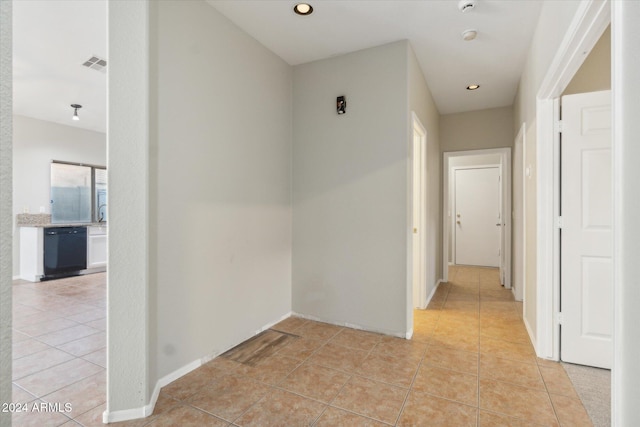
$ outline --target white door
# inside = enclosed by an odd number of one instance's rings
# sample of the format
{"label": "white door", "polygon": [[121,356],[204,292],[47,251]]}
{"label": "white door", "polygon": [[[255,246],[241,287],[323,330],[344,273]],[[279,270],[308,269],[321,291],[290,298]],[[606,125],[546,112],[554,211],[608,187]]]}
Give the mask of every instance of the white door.
{"label": "white door", "polygon": [[413,132],[413,211],[412,215],[413,219],[413,243],[413,308],[426,308],[426,188],[426,132],[416,117],[414,117]]}
{"label": "white door", "polygon": [[454,177],[455,181],[455,219],[455,264],[468,265],[500,267],[501,231],[500,167],[487,167],[485,168],[476,168],[456,169]]}
{"label": "white door", "polygon": [[612,354],[613,291],[612,286],[612,229],[611,91],[562,96],[563,129],[562,134],[561,208],[562,212],[561,245],[561,359],[568,362],[604,368],[611,368]]}

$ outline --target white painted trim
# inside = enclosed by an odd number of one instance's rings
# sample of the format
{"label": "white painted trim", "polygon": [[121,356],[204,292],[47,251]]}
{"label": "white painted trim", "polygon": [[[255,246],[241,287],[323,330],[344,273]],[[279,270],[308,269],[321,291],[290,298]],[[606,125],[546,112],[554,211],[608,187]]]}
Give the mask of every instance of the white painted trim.
{"label": "white painted trim", "polygon": [[450,186],[453,182],[450,178],[450,173],[452,168],[449,163],[450,159],[456,157],[498,154],[502,157],[499,164],[502,168],[502,182],[503,218],[505,222],[504,231],[508,237],[503,241],[504,247],[505,255],[505,287],[511,288],[511,235],[512,231],[511,227],[512,217],[510,214],[504,214],[512,211],[511,189],[512,185],[511,166],[511,147],[475,150],[469,150],[443,153],[443,187],[442,238],[442,262],[443,274],[442,281],[448,282],[448,268],[449,264],[448,257],[449,247],[451,243],[448,238],[448,232],[447,221],[449,217],[450,205]]}
{"label": "white painted trim", "polygon": [[273,322],[267,324],[248,337],[220,352],[204,356],[200,359],[191,362],[159,379],[156,384],[149,403],[141,408],[135,408],[127,410],[110,412],[106,410],[103,413],[103,423],[107,424],[111,423],[143,418],[150,416],[153,412],[161,389],[162,388],[175,381],[214,359],[237,345],[270,328],[285,319],[291,317],[292,313],[291,311]]}
{"label": "white painted trim", "polygon": [[425,307],[427,307],[429,303],[430,303],[438,288],[441,283],[443,283],[442,279],[439,279],[436,283],[428,297],[427,296]]}
{"label": "white painted trim", "polygon": [[426,308],[420,303],[425,303],[426,299],[427,275],[427,213],[428,209],[427,202],[427,178],[428,172],[427,168],[428,162],[428,135],[427,131],[414,111],[411,111],[411,127],[410,131],[411,145],[411,196],[409,201],[410,205],[409,210],[411,217],[409,228],[412,229],[415,222],[413,218],[413,199],[414,194],[413,183],[414,149],[414,133],[417,131],[421,138],[421,151],[420,168],[422,169],[421,190],[421,210],[422,214],[418,225],[420,232],[420,251],[422,256],[419,280],[421,284],[418,294],[418,305],[414,299],[414,293],[413,262],[414,258],[413,249],[413,234],[411,230],[409,234],[410,241],[408,245],[411,249],[410,256],[411,260],[410,264],[410,268],[407,273],[411,280],[411,304],[408,310],[412,311],[417,304],[419,308]]}
{"label": "white painted trim", "polygon": [[410,330],[406,332],[405,339],[410,340],[412,338],[413,334],[413,328],[410,329]]}
{"label": "white painted trim", "polygon": [[13,281],[18,280],[20,279],[20,275],[15,275],[11,277],[13,278],[12,279]]}
{"label": "white painted trim", "polygon": [[533,334],[529,323],[528,322],[526,317],[523,317],[523,321],[533,346],[536,348],[536,338],[534,334]]}
{"label": "white painted trim", "polygon": [[559,190],[558,185],[559,160],[557,138],[554,126],[558,104],[554,100],[560,96],[609,24],[611,16],[609,0],[582,0],[576,13],[537,93],[536,117],[537,121],[537,255],[536,331],[535,348],[539,357],[555,360],[559,360],[559,325],[554,322],[554,312],[559,308],[559,234],[554,224],[554,219],[558,211]]}
{"label": "white painted trim", "polygon": [[[520,277],[515,277],[515,261],[513,264],[514,269],[513,274],[516,286],[512,287],[515,301],[523,301],[526,287],[526,222],[526,159],[525,155],[526,151],[526,123],[523,122],[515,139],[514,144],[514,164],[515,162],[515,149],[522,140],[520,149],[521,153],[520,164],[515,166],[521,170],[521,188],[514,188],[513,194],[520,190],[522,197],[522,204],[519,208],[521,211],[521,230],[520,243],[522,247],[520,257],[521,268]],[[512,221],[515,220],[515,213],[516,207],[514,202],[512,208],[513,216]],[[517,243],[515,231],[512,236],[514,243]],[[513,250],[515,257],[515,246]],[[515,169],[512,171],[515,173]]]}

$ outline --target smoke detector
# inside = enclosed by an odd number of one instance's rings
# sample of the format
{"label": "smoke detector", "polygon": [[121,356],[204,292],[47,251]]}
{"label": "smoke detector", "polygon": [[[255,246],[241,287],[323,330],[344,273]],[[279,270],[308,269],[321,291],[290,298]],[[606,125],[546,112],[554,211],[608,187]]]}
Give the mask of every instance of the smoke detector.
{"label": "smoke detector", "polygon": [[458,8],[462,13],[466,13],[471,11],[475,8],[476,4],[476,0],[461,0],[458,4]]}

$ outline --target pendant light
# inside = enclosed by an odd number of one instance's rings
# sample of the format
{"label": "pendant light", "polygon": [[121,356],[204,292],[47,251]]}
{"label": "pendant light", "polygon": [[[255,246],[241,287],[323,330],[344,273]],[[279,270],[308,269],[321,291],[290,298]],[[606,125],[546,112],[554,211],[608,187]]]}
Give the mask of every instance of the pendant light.
{"label": "pendant light", "polygon": [[71,106],[74,110],[74,113],[72,119],[79,122],[78,109],[82,108],[82,105],[78,104],[71,104]]}

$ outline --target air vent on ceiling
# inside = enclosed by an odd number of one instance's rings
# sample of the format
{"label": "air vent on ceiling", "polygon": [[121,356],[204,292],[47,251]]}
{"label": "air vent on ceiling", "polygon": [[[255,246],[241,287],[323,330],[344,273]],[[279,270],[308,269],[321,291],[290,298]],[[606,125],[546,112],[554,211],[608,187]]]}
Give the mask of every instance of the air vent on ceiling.
{"label": "air vent on ceiling", "polygon": [[104,59],[100,58],[96,56],[93,56],[90,58],[82,64],[84,66],[98,71],[102,71],[104,72],[107,65],[107,61]]}

